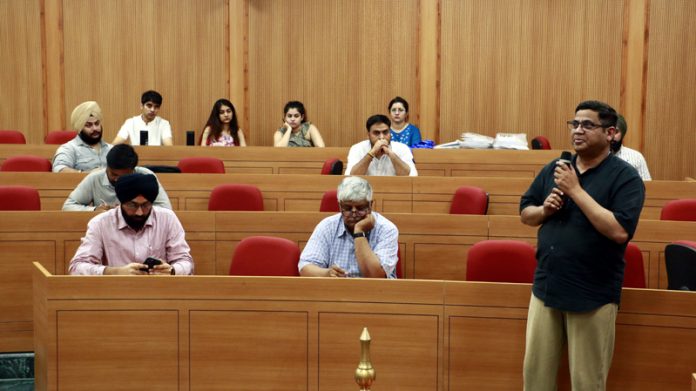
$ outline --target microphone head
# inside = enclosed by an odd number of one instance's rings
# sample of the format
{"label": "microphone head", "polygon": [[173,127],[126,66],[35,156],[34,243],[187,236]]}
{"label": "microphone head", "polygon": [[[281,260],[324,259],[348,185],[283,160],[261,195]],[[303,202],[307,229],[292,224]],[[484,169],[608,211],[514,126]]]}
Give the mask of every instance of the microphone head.
{"label": "microphone head", "polygon": [[559,159],[562,163],[569,164],[570,164],[572,159],[572,155],[571,152],[567,151],[563,151]]}

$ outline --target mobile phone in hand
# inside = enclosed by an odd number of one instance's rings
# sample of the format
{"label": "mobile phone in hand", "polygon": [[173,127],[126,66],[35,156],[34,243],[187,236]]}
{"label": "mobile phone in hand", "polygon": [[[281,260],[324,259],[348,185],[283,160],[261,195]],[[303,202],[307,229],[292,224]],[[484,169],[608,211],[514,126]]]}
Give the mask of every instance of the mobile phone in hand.
{"label": "mobile phone in hand", "polygon": [[143,267],[142,270],[144,271],[153,269],[155,265],[159,265],[162,264],[162,261],[156,258],[152,257],[148,257],[143,263],[143,265],[147,266],[147,268]]}

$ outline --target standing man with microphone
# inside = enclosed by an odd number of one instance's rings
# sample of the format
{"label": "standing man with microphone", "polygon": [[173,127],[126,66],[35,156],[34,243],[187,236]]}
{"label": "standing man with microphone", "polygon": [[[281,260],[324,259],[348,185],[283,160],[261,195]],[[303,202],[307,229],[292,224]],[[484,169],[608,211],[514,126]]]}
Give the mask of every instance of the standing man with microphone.
{"label": "standing man with microphone", "polygon": [[641,178],[632,166],[610,153],[610,143],[616,130],[617,112],[604,102],[584,101],[576,107],[574,119],[567,122],[576,156],[567,154],[545,166],[520,201],[521,222],[531,226],[538,226],[537,264],[527,320],[526,345],[524,364],[524,389],[528,391],[557,390],[556,377],[563,345],[567,342],[572,387],[573,391],[604,390],[614,348],[615,325],[624,273],[624,251],[636,228],[644,200],[645,189]]}

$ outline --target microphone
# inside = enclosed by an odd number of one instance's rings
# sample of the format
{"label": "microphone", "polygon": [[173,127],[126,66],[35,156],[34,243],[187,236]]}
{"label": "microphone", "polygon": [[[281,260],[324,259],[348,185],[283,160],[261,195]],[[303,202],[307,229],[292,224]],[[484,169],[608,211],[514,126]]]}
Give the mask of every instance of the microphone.
{"label": "microphone", "polygon": [[559,159],[560,162],[566,164],[566,165],[570,165],[571,164],[572,156],[571,152],[567,151],[563,151]]}

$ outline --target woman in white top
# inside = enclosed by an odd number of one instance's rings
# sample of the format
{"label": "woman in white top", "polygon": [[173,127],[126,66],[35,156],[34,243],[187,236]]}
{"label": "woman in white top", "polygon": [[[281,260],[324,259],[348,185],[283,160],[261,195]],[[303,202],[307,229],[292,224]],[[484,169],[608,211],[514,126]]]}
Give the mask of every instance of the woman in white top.
{"label": "woman in white top", "polygon": [[228,147],[235,146],[240,146],[245,147],[246,145],[244,134],[238,125],[238,121],[235,108],[229,100],[223,98],[216,101],[210,115],[202,134],[201,142],[200,146],[224,146]]}
{"label": "woman in white top", "polygon": [[310,123],[308,120],[304,106],[300,101],[289,101],[284,108],[284,124],[274,133],[274,147],[325,147],[324,142],[316,126]]}

